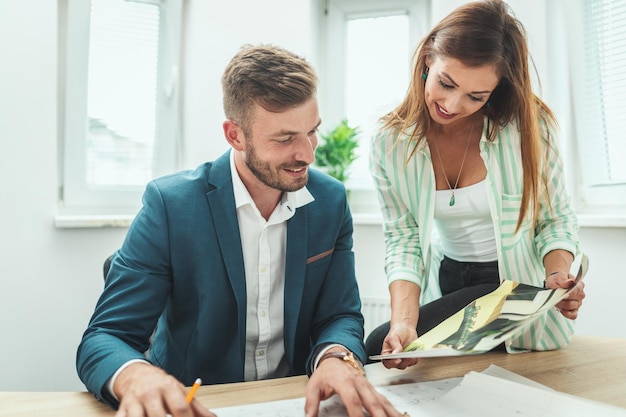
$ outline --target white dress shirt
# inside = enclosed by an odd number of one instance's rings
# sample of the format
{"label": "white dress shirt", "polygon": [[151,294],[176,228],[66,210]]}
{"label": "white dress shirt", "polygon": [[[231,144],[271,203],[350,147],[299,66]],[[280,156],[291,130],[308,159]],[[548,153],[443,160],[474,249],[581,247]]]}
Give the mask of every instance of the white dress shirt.
{"label": "white dress shirt", "polygon": [[287,222],[295,213],[296,209],[314,200],[306,187],[294,192],[286,192],[266,222],[262,216],[236,171],[233,154],[231,151],[231,172],[245,268],[247,305],[245,362],[244,381],[251,381],[286,376],[290,371],[285,355],[283,330],[284,326],[284,292]]}

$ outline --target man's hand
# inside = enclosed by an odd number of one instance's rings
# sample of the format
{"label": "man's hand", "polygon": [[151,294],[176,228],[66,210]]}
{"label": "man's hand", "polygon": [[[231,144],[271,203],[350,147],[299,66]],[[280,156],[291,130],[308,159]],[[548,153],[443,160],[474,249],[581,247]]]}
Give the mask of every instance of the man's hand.
{"label": "man's hand", "polygon": [[556,307],[561,313],[565,317],[572,320],[577,318],[579,310],[586,295],[584,291],[584,283],[581,279],[578,284],[574,283],[576,278],[571,274],[559,272],[548,277],[545,283],[546,288],[554,289],[559,288],[569,288],[576,285],[572,290],[568,293],[567,297],[556,304]]}
{"label": "man's hand", "polygon": [[207,410],[195,399],[187,404],[185,387],[175,378],[156,367],[147,363],[138,362],[130,365],[117,376],[113,388],[115,394],[121,401],[116,417],[141,417],[164,416],[169,413],[173,417],[215,417],[215,415]]}
{"label": "man's hand", "polygon": [[317,417],[319,408],[320,402],[336,394],[340,396],[348,413],[348,417],[365,417],[365,409],[371,417],[387,417],[392,416],[397,417],[401,415],[381,393],[377,392],[360,370],[355,368],[345,361],[339,358],[327,358],[319,363],[317,368],[313,373],[306,387],[306,394],[305,411],[306,417]]}
{"label": "man's hand", "polygon": [[[381,354],[397,353],[402,352],[405,346],[417,339],[416,327],[411,327],[401,324],[391,325],[389,332],[383,342]],[[382,361],[383,365],[387,368],[393,368],[404,369],[417,363],[419,359],[417,358],[397,358],[393,359],[386,359]]]}

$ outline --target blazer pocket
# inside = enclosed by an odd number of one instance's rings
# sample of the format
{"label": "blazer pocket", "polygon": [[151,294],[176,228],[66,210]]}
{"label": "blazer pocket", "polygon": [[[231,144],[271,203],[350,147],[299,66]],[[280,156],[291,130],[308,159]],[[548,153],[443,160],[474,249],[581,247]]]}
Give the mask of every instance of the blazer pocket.
{"label": "blazer pocket", "polygon": [[334,248],[331,248],[331,249],[313,256],[307,258],[306,263],[307,265],[312,263],[329,256],[334,252]]}

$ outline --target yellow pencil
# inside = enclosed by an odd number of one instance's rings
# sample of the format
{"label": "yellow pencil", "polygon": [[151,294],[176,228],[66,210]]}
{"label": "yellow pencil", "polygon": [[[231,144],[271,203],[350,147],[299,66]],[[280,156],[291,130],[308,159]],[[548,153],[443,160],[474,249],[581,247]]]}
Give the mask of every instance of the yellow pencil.
{"label": "yellow pencil", "polygon": [[197,378],[191,388],[186,397],[186,401],[187,403],[191,403],[198,389],[202,383],[201,379]]}

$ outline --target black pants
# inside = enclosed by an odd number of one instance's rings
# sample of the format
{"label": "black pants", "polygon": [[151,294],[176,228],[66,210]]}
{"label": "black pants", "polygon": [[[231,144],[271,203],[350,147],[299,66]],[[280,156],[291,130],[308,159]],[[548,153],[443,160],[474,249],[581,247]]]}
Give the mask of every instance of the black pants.
{"label": "black pants", "polygon": [[[422,335],[436,326],[466,306],[472,301],[495,290],[500,284],[497,261],[489,262],[460,262],[444,257],[440,265],[439,281],[442,297],[420,307],[417,329],[417,334]],[[375,329],[368,335],[365,343],[367,356],[380,354],[383,342],[390,329],[390,323],[386,322]]]}

